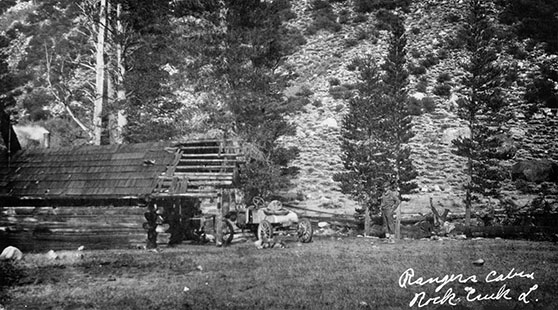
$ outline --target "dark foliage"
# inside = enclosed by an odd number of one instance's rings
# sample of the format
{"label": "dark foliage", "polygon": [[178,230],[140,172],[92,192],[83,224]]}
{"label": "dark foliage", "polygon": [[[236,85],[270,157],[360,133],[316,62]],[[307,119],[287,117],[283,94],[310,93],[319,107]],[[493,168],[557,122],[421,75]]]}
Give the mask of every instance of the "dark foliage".
{"label": "dark foliage", "polygon": [[17,285],[21,279],[23,279],[26,275],[22,267],[11,261],[0,261],[0,304],[6,301],[9,297],[6,292],[6,288]]}
{"label": "dark foliage", "polygon": [[434,99],[430,97],[425,97],[421,99],[418,99],[413,97],[409,99],[408,106],[409,114],[414,115],[420,115],[426,112],[430,113],[434,111],[436,107],[436,103]]}
{"label": "dark foliage", "polygon": [[423,67],[429,68],[438,64],[439,64],[439,60],[437,56],[435,54],[431,53],[430,53],[426,55],[425,58],[420,61],[420,65],[425,66]]}
{"label": "dark foliage", "polygon": [[411,3],[411,0],[356,0],[354,3],[354,8],[356,12],[361,13],[369,13],[379,9],[393,10],[397,8],[401,8],[405,11],[407,11]]}
{"label": "dark foliage", "polygon": [[342,28],[341,24],[336,20],[338,20],[337,16],[333,11],[333,9],[329,2],[321,0],[315,0],[310,4],[313,10],[312,14],[313,18],[313,21],[306,30],[307,34],[314,34],[320,30],[324,30],[332,32],[339,32]]}
{"label": "dark foliage", "polygon": [[425,76],[421,76],[415,87],[415,89],[419,92],[423,92],[423,93],[427,91],[428,81],[428,80]]}
{"label": "dark foliage", "polygon": [[376,13],[376,17],[378,21],[376,25],[377,29],[391,31],[393,27],[397,27],[398,20],[400,17],[391,11],[387,9],[381,8],[383,9],[379,9]]}
{"label": "dark foliage", "polygon": [[349,99],[352,95],[352,94],[351,90],[346,87],[342,85],[337,85],[339,86],[334,86],[330,87],[329,92],[334,99]]}
{"label": "dark foliage", "polygon": [[438,96],[445,97],[449,97],[451,94],[451,86],[447,84],[443,83],[435,85],[432,93]]}
{"label": "dark foliage", "polygon": [[517,0],[500,0],[499,2],[504,8],[500,18],[503,23],[513,25],[516,29],[517,35],[521,38],[529,38],[534,39],[539,42],[545,43],[547,51],[553,53],[558,53],[558,36],[556,36],[556,26],[558,23],[558,2],[554,0],[533,0],[529,1]]}
{"label": "dark foliage", "polygon": [[420,65],[410,65],[409,68],[409,73],[413,75],[422,75],[426,73],[427,71],[427,70],[424,66]]}
{"label": "dark foliage", "polygon": [[453,141],[456,154],[467,158],[466,174],[470,177],[465,187],[466,191],[466,212],[467,222],[470,218],[470,210],[472,202],[484,197],[500,197],[500,183],[507,175],[499,164],[500,159],[497,150],[500,146],[502,140],[495,137],[506,133],[502,126],[510,117],[501,95],[501,78],[502,71],[497,65],[498,42],[495,38],[494,26],[489,18],[491,13],[481,0],[470,0],[469,5],[469,11],[463,33],[466,43],[465,47],[470,55],[468,61],[463,64],[463,69],[468,73],[462,82],[466,89],[465,98],[458,101],[458,115],[467,123],[471,133],[471,137],[464,137]]}
{"label": "dark foliage", "polygon": [[442,72],[444,73],[440,73],[437,77],[437,82],[441,83],[445,83],[446,82],[451,81],[452,78],[450,73],[446,72]]}
{"label": "dark foliage", "polygon": [[552,58],[539,63],[539,70],[533,74],[530,75],[528,81],[524,98],[528,105],[527,108],[527,116],[530,116],[539,110],[539,108],[558,108],[558,91],[555,87],[556,83],[558,83],[558,66]]}
{"label": "dark foliage", "polygon": [[[504,1],[502,0],[497,2],[505,8],[500,15],[500,21],[508,25],[511,25],[514,32],[520,39],[531,39],[533,43],[542,43],[547,53],[558,54],[558,39],[556,27],[558,23],[558,2],[551,0],[542,0],[524,1],[516,0]],[[554,86],[558,81],[558,69],[556,65],[548,62],[539,63],[541,70],[527,79],[528,83],[525,98],[528,104],[528,116],[532,114],[542,107],[558,108],[558,91]],[[516,46],[511,45],[510,48],[512,53],[521,59],[527,56],[528,52]]]}

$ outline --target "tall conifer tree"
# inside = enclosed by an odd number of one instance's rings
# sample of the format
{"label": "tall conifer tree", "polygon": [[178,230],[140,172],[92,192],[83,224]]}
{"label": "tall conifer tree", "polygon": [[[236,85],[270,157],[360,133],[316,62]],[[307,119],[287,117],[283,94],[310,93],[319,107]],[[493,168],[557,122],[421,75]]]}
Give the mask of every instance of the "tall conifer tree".
{"label": "tall conifer tree", "polygon": [[456,139],[452,142],[456,148],[454,153],[467,159],[466,173],[469,178],[465,186],[466,193],[465,202],[466,224],[470,224],[472,203],[482,197],[498,197],[502,181],[506,176],[499,162],[507,154],[501,154],[498,149],[502,141],[501,136],[505,135],[506,130],[505,125],[510,117],[502,96],[501,77],[502,70],[497,66],[498,50],[498,44],[489,6],[486,1],[476,0],[470,0],[468,16],[463,29],[463,36],[466,40],[465,49],[467,53],[467,59],[462,66],[465,72],[465,76],[462,82],[464,86],[464,97],[458,101],[458,116],[465,121],[470,131],[470,136]]}
{"label": "tall conifer tree", "polygon": [[347,172],[335,175],[335,179],[341,183],[342,191],[356,198],[363,206],[365,210],[365,228],[368,232],[370,217],[370,213],[377,213],[379,209],[379,199],[385,190],[385,184],[391,181],[397,182],[400,195],[408,193],[417,186],[411,181],[417,176],[412,164],[410,149],[407,144],[413,135],[411,128],[411,118],[408,108],[408,73],[405,67],[406,61],[405,54],[406,39],[402,18],[396,15],[394,22],[391,26],[391,33],[388,52],[384,62],[378,70],[371,59],[360,59],[359,62],[362,81],[359,86],[359,95],[349,101],[349,113],[344,117],[342,131],[342,146],[343,154],[342,159]]}

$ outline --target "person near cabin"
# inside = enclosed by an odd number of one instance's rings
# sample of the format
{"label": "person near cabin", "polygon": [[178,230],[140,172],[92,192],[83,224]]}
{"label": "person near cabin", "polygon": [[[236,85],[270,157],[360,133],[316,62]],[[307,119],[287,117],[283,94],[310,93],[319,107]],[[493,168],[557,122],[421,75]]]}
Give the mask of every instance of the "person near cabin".
{"label": "person near cabin", "polygon": [[180,244],[184,239],[184,229],[183,224],[182,217],[180,213],[180,205],[173,204],[168,206],[165,210],[167,211],[167,223],[169,224],[169,228],[167,232],[170,234],[169,239],[168,246],[174,246]]}
{"label": "person near cabin", "polygon": [[147,231],[147,240],[146,249],[153,249],[157,247],[157,230],[156,232],[157,224],[157,219],[158,215],[155,211],[155,207],[153,203],[148,203],[147,210],[144,214],[146,221],[145,227]]}
{"label": "person near cabin", "polygon": [[381,197],[381,209],[384,228],[386,237],[389,243],[394,242],[395,227],[395,223],[394,214],[400,203],[399,192],[398,194],[396,183],[395,181],[391,181],[386,187],[384,193]]}

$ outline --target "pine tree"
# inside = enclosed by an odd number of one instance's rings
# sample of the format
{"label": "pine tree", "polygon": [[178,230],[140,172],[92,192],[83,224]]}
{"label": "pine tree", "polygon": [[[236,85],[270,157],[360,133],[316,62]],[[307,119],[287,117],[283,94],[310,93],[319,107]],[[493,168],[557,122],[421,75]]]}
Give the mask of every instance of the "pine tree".
{"label": "pine tree", "polygon": [[290,178],[298,170],[289,164],[298,154],[298,149],[282,147],[279,142],[281,136],[295,134],[294,126],[286,120],[285,116],[289,111],[282,94],[288,78],[276,72],[276,67],[292,47],[285,44],[285,39],[282,35],[285,31],[282,18],[282,12],[289,9],[288,1],[263,2],[259,1],[239,1],[221,0],[216,7],[210,5],[202,8],[207,10],[205,26],[185,24],[182,36],[187,38],[183,48],[179,49],[184,55],[180,58],[188,60],[181,71],[184,75],[182,79],[199,93],[203,93],[207,100],[194,107],[200,110],[195,112],[205,116],[206,120],[199,130],[206,133],[208,127],[228,137],[234,136],[243,142],[246,161],[240,176],[243,190],[248,203],[255,196],[270,197],[288,186]]}
{"label": "pine tree", "polygon": [[501,79],[501,70],[497,65],[498,53],[498,46],[493,22],[490,18],[491,14],[486,1],[472,0],[469,3],[469,13],[463,30],[463,34],[466,41],[465,48],[468,59],[462,65],[466,74],[462,81],[464,86],[464,97],[458,101],[458,114],[465,122],[470,131],[470,137],[462,137],[453,141],[455,148],[454,153],[467,159],[466,173],[469,178],[465,186],[466,194],[465,200],[466,224],[470,225],[471,213],[471,207],[474,201],[478,201],[482,197],[499,197],[501,182],[506,175],[499,163],[503,155],[497,151],[502,141],[499,137],[505,134],[506,130],[505,125],[510,117],[502,96]]}
{"label": "pine tree", "polygon": [[384,62],[378,70],[371,58],[357,60],[360,70],[362,82],[359,86],[359,95],[349,101],[349,112],[344,118],[342,128],[342,146],[343,154],[342,159],[346,172],[335,175],[334,180],[341,182],[342,191],[352,196],[362,204],[366,213],[365,220],[369,220],[369,214],[379,212],[379,198],[383,193],[386,183],[393,181],[397,182],[400,195],[408,193],[417,186],[412,181],[417,175],[412,163],[410,149],[407,144],[413,135],[411,128],[411,117],[407,107],[408,101],[407,91],[408,81],[408,73],[405,67],[405,49],[406,43],[405,32],[401,16],[396,16],[395,21],[391,26],[391,36],[388,53]]}

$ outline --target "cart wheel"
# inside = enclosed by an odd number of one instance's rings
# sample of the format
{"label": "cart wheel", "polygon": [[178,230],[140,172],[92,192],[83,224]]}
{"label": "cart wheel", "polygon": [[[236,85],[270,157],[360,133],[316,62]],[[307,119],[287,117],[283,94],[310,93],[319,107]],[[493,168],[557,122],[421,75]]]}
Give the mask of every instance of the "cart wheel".
{"label": "cart wheel", "polygon": [[229,220],[225,219],[223,220],[222,235],[222,243],[225,245],[229,244],[232,242],[234,235],[234,228],[232,224]]}
{"label": "cart wheel", "polygon": [[265,200],[262,197],[256,196],[252,199],[252,201],[253,205],[258,209],[266,206]]}
{"label": "cart wheel", "polygon": [[264,243],[271,241],[273,237],[273,228],[271,224],[271,223],[266,220],[262,220],[258,226],[257,235],[259,240],[261,240],[263,244]]}
{"label": "cart wheel", "polygon": [[311,224],[309,220],[305,218],[304,218],[300,220],[298,224],[297,231],[298,238],[301,242],[306,243],[310,242],[312,239],[313,234],[313,230]]}

